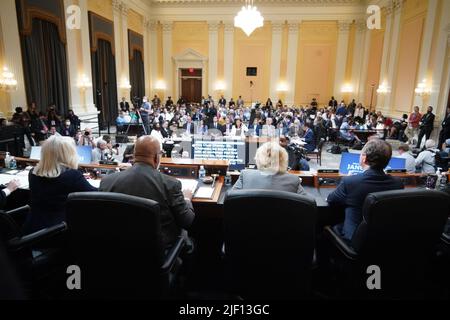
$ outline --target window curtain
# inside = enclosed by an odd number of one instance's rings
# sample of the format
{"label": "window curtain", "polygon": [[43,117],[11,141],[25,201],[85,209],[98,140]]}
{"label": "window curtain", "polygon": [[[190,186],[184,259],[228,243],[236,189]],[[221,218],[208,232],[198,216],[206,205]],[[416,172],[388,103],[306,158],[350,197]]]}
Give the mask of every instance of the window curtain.
{"label": "window curtain", "polygon": [[58,29],[56,25],[47,21],[35,18],[32,23],[32,33],[27,36],[21,35],[22,51],[26,93],[28,103],[35,102],[39,111],[47,112],[48,106],[55,104],[59,114],[66,115],[69,108],[69,99],[68,76],[65,44],[60,39]]}
{"label": "window curtain", "polygon": [[110,42],[100,39],[99,38],[97,45],[97,51],[92,54],[92,71],[94,98],[97,108],[100,112],[99,117],[99,126],[103,131],[109,125],[114,125],[118,114],[117,84],[116,75],[115,58],[113,54]]}
{"label": "window curtain", "polygon": [[145,94],[145,80],[144,67],[144,63],[141,51],[137,50],[133,50],[133,59],[129,62],[130,72],[130,81],[131,89],[130,93],[132,101],[134,97],[142,98]]}

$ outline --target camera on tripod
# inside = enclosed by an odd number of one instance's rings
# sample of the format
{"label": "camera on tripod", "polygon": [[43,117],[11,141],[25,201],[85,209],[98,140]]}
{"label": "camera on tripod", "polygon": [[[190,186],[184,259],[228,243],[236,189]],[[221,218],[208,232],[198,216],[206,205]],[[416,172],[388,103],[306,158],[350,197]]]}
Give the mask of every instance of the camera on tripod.
{"label": "camera on tripod", "polygon": [[139,107],[141,104],[141,99],[138,97],[136,96],[132,98],[132,102],[135,107]]}

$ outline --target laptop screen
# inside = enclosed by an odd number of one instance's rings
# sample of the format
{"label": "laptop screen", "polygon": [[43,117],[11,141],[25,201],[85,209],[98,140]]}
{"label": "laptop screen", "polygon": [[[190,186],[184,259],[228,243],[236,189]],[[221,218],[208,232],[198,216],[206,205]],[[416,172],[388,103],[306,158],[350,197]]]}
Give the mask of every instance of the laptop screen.
{"label": "laptop screen", "polygon": [[[76,148],[78,156],[78,160],[80,164],[90,164],[92,161],[92,148],[89,146],[77,146]],[[41,147],[39,146],[33,146],[31,150],[30,159],[36,160],[40,160],[41,158]]]}
{"label": "laptop screen", "polygon": [[[339,172],[342,174],[355,174],[363,172],[363,170],[359,163],[360,154],[356,153],[342,153],[342,157],[341,159]],[[406,165],[406,159],[400,158],[391,158],[391,159],[388,165],[385,169],[388,170],[396,170],[405,169]]]}

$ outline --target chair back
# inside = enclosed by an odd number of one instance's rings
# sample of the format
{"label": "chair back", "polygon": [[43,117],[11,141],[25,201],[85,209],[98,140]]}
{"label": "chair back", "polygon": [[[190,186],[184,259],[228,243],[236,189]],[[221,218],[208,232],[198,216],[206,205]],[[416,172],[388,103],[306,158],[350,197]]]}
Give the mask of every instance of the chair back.
{"label": "chair back", "polygon": [[159,213],[159,205],[154,201],[123,194],[100,192],[91,192],[87,193],[73,193],[69,195],[66,208],[69,241],[73,263],[80,267],[82,289],[80,293],[83,298],[149,298],[153,299],[163,296],[167,290],[168,276],[160,273],[164,255],[161,237],[161,229]]}
{"label": "chair back", "polygon": [[247,298],[254,298],[293,299],[305,296],[310,293],[311,279],[311,271],[315,240],[315,226],[317,217],[316,204],[313,199],[296,194],[282,191],[252,190],[235,190],[228,193],[224,205],[224,223],[225,253],[228,282],[231,292]]}

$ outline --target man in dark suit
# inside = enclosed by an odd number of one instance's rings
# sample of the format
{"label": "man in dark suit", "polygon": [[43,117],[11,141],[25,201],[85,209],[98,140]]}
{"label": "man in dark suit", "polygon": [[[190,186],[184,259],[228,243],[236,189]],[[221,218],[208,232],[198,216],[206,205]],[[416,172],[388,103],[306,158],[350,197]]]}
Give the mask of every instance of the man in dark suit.
{"label": "man in dark suit", "polygon": [[4,208],[5,207],[7,202],[7,198],[10,194],[16,190],[17,190],[20,185],[20,181],[15,179],[13,179],[8,183],[6,184],[6,188],[2,189],[0,192],[0,208]]}
{"label": "man in dark suit", "polygon": [[306,145],[302,146],[309,152],[313,152],[316,148],[316,140],[314,135],[314,131],[312,129],[312,125],[308,122],[306,122],[304,126],[304,132],[305,130],[304,138]]}
{"label": "man in dark suit", "polygon": [[366,170],[360,174],[343,178],[335,191],[328,196],[327,201],[332,205],[345,206],[345,219],[343,225],[339,225],[334,228],[338,231],[344,239],[351,241],[354,232],[362,220],[362,209],[366,196],[370,193],[392,190],[403,189],[403,183],[398,179],[385,174],[383,170],[388,164],[392,155],[392,147],[386,142],[380,139],[372,139],[363,148],[360,158],[360,165]]}
{"label": "man in dark suit", "polygon": [[[218,123],[218,119],[216,115],[215,117],[214,115],[212,123],[208,125],[209,129],[214,129],[220,131],[222,134],[223,132],[223,127]],[[219,133],[218,131],[217,133]]]}
{"label": "man in dark suit", "polygon": [[194,128],[195,126],[193,122],[192,123],[192,118],[189,116],[187,116],[187,122],[183,125],[183,129],[189,134],[194,134]]}
{"label": "man in dark suit", "polygon": [[149,136],[143,136],[136,141],[134,155],[134,166],[131,168],[122,172],[108,175],[102,179],[99,190],[101,191],[121,193],[136,196],[153,200],[159,203],[163,243],[168,249],[176,240],[184,228],[188,229],[191,225],[194,219],[195,215],[191,201],[192,197],[192,193],[188,190],[182,190],[182,185],[179,180],[163,174],[158,171],[162,154],[159,141],[153,137]]}
{"label": "man in dark suit", "polygon": [[435,116],[432,112],[433,111],[433,107],[429,106],[427,110],[427,112],[422,118],[419,124],[419,128],[420,128],[417,145],[418,146],[415,147],[420,148],[422,140],[422,139],[425,135],[425,141],[429,139],[431,134],[432,133],[434,124]]}
{"label": "man in dark suit", "polygon": [[226,106],[226,100],[223,95],[222,95],[218,102],[219,105]]}
{"label": "man in dark suit", "polygon": [[439,136],[438,148],[442,150],[444,149],[444,144],[446,140],[450,138],[450,107],[448,107],[446,116],[442,123],[442,129]]}
{"label": "man in dark suit", "polygon": [[329,102],[328,106],[329,104],[329,106],[334,108],[335,109],[336,109],[338,104],[337,101],[338,100],[335,100],[334,96],[332,96],[330,101]]}
{"label": "man in dark suit", "polygon": [[128,102],[127,102],[125,97],[122,97],[122,101],[120,103],[120,109],[125,112],[129,112],[130,111],[130,107]]}

